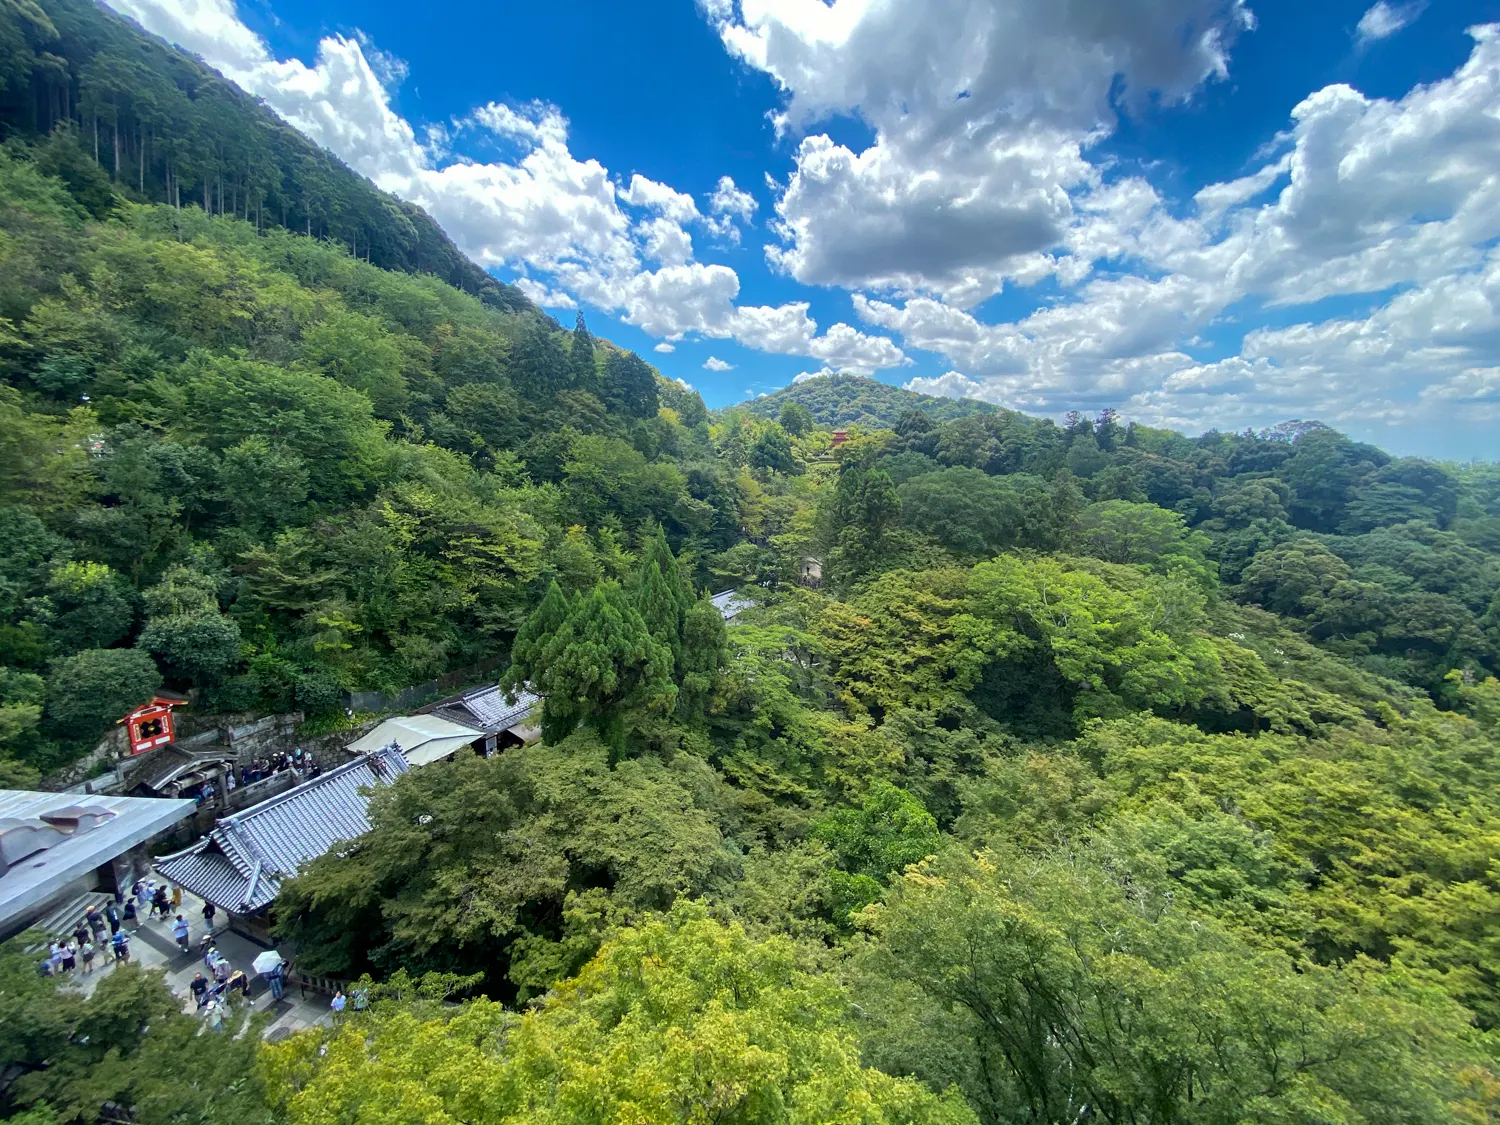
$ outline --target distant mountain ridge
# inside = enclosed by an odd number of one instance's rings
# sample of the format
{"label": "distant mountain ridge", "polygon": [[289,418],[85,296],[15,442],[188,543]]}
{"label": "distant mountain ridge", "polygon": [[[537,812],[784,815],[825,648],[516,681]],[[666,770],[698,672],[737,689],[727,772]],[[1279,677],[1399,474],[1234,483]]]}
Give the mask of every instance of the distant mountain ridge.
{"label": "distant mountain ridge", "polygon": [[[431,274],[495,307],[521,312],[535,308],[518,288],[496,280],[463,254],[439,225],[420,207],[382,191],[279,118],[273,111],[199,60],[91,0],[0,0],[0,138],[43,141],[71,123],[78,154],[91,156],[110,176],[114,190],[143,201],[177,203],[339,242],[354,255],[384,269]],[[51,163],[67,165],[66,152]]]}
{"label": "distant mountain ridge", "polygon": [[863,425],[890,429],[904,412],[910,409],[920,410],[936,421],[950,421],[975,414],[1016,413],[991,404],[971,399],[954,399],[917,393],[866,377],[843,374],[836,374],[806,380],[740,405],[757,416],[776,417],[785,403],[797,402],[805,406],[819,425]]}

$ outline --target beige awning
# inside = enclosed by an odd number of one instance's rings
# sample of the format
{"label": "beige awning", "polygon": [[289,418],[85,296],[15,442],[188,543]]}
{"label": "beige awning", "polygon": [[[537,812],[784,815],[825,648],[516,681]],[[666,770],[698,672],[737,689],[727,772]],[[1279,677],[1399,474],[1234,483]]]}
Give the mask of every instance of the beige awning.
{"label": "beige awning", "polygon": [[396,743],[411,766],[418,767],[449,756],[485,736],[480,732],[434,715],[397,716],[386,720],[373,730],[347,747],[348,751],[361,753]]}

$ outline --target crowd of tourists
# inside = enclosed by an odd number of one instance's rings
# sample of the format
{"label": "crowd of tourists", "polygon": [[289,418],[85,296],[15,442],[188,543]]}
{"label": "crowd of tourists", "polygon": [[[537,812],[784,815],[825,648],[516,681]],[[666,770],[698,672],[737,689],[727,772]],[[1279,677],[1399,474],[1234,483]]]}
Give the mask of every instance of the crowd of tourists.
{"label": "crowd of tourists", "polygon": [[237,776],[232,770],[226,777],[226,787],[231,791],[238,786],[247,786],[287,770],[295,771],[299,779],[310,779],[321,775],[321,768],[312,755],[306,753],[300,748],[296,748],[291,753],[279,752],[263,759],[257,759],[245,765],[240,765]]}
{"label": "crowd of tourists", "polygon": [[[143,920],[169,922],[171,931],[183,952],[189,952],[190,927],[181,911],[183,896],[181,888],[158,883],[151,877],[136,881],[128,893],[119,890],[100,907],[90,904],[69,934],[50,942],[40,970],[46,975],[70,976],[77,972],[90,974],[109,965],[130,961],[131,934],[139,930]],[[205,904],[205,922],[211,930],[213,922],[213,904]]]}
{"label": "crowd of tourists", "polygon": [[[70,977],[76,974],[88,975],[131,959],[131,937],[144,922],[164,921],[181,952],[192,954],[192,927],[183,910],[183,893],[181,888],[148,877],[137,881],[128,893],[119,891],[101,906],[89,905],[71,933],[50,942],[40,967],[44,975]],[[204,965],[189,984],[189,992],[210,1030],[219,1030],[236,1005],[250,997],[251,983],[246,971],[234,968],[218,949],[215,939],[216,906],[205,901],[202,908],[203,925],[198,947]],[[280,961],[264,973],[274,1000],[281,1000],[285,991],[286,963]]]}

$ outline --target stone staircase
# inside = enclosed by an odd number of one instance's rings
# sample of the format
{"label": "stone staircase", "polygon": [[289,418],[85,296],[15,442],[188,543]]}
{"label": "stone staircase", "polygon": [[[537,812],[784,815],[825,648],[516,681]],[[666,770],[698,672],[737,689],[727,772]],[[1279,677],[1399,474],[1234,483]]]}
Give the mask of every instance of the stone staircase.
{"label": "stone staircase", "polygon": [[[36,922],[33,928],[45,933],[49,941],[71,935],[74,928],[84,916],[89,906],[94,906],[101,915],[107,902],[112,900],[112,893],[101,891],[92,891],[83,893],[50,911]],[[45,945],[28,946],[28,952],[40,950]]]}

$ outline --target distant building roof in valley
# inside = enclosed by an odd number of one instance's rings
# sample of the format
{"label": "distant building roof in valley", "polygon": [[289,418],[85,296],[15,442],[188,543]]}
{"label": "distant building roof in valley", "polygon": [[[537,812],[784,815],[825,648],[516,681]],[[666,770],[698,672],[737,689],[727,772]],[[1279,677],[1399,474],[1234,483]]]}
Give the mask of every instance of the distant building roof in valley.
{"label": "distant building roof in valley", "polygon": [[469,726],[454,722],[438,714],[420,714],[387,718],[368,733],[345,748],[351,752],[367,752],[393,745],[401,751],[411,766],[424,765],[448,756],[473,742],[481,732]]}
{"label": "distant building roof in valley", "polygon": [[743,611],[753,607],[755,603],[734,590],[729,590],[711,596],[710,601],[720,612],[726,623],[730,623]]}

